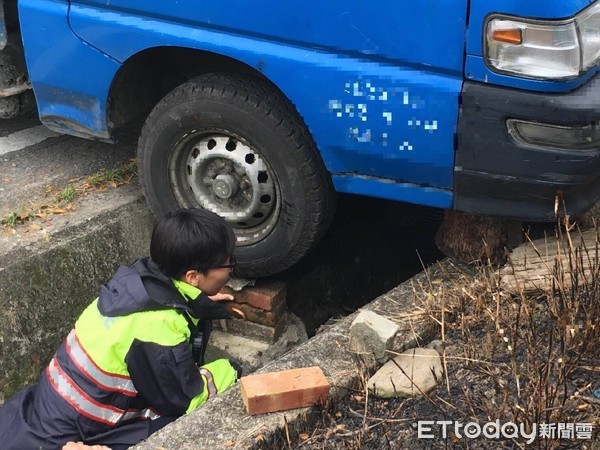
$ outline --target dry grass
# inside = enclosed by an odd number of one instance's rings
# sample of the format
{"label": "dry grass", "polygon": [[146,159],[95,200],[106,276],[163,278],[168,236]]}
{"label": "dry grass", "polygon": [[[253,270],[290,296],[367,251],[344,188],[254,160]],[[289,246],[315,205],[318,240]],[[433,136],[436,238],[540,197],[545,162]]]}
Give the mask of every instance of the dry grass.
{"label": "dry grass", "polygon": [[[316,412],[311,425],[277,437],[260,448],[357,449],[445,448],[525,448],[556,449],[560,448],[599,449],[600,401],[592,392],[600,387],[600,287],[599,240],[574,246],[570,235],[577,231],[561,225],[557,230],[558,251],[568,253],[556,256],[554,267],[550,268],[554,282],[545,289],[535,292],[512,292],[505,290],[498,270],[490,265],[457,270],[450,283],[429,282],[415,288],[415,295],[430,318],[441,325],[442,357],[446,372],[444,381],[435,391],[419,399],[376,399],[364,387],[370,374],[357,358],[357,368],[360,381],[344,402]],[[439,428],[433,440],[417,439],[417,420],[442,420],[485,423],[492,422],[522,424],[527,431],[541,424],[593,424],[593,439],[580,439],[574,430],[572,438],[537,438],[530,444],[521,438],[491,440],[483,438],[470,439],[450,433],[444,439]]]}

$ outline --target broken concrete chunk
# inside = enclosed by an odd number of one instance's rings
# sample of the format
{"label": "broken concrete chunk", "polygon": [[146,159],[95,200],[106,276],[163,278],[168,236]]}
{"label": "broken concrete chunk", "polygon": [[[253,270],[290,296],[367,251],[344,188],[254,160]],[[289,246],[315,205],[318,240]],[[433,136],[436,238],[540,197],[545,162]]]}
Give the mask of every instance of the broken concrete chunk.
{"label": "broken concrete chunk", "polygon": [[353,322],[350,328],[350,349],[355,352],[364,353],[372,353],[378,361],[385,361],[389,355],[385,350],[391,350],[393,345],[394,338],[400,327],[390,320],[369,310],[365,310],[360,313]]}
{"label": "broken concrete chunk", "polygon": [[368,389],[377,396],[382,398],[418,396],[433,390],[442,376],[443,372],[439,353],[435,349],[415,348],[402,353],[382,366],[367,382]]}

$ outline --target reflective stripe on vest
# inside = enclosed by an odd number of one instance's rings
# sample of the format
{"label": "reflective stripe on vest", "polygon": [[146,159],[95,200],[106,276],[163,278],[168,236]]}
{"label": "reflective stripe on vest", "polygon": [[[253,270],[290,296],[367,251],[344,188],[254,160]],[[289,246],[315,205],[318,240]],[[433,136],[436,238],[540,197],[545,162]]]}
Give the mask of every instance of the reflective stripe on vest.
{"label": "reflective stripe on vest", "polygon": [[82,415],[99,422],[110,425],[115,425],[121,418],[125,411],[109,405],[104,405],[96,401],[86,394],[66,373],[60,366],[54,357],[47,368],[47,375],[52,385],[58,394]]}
{"label": "reflective stripe on vest", "polygon": [[122,421],[133,419],[149,419],[153,420],[162,417],[157,412],[149,408],[141,410],[128,410],[123,416],[121,420]]}
{"label": "reflective stripe on vest", "polygon": [[200,374],[206,379],[207,395],[207,400],[212,396],[217,394],[217,391],[212,373],[207,369],[203,367],[202,366],[199,370]]}
{"label": "reflective stripe on vest", "polygon": [[137,395],[137,391],[129,377],[122,375],[109,373],[103,370],[94,363],[80,343],[77,337],[74,328],[69,334],[66,341],[66,351],[80,371],[99,387],[105,390],[113,392],[118,392],[128,396],[133,396]]}
{"label": "reflective stripe on vest", "polygon": [[47,368],[46,373],[49,380],[52,386],[59,395],[77,411],[84,416],[98,422],[113,426],[119,422],[136,418],[144,418],[155,419],[161,416],[151,409],[137,410],[130,410],[126,411],[109,405],[105,405],[98,402],[85,393],[66,373],[59,364],[55,357],[53,358]]}

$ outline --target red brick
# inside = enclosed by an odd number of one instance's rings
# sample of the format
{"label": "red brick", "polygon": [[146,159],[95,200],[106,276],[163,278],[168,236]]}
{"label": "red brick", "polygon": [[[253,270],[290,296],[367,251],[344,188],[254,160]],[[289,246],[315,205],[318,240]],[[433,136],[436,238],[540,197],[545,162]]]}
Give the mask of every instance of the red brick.
{"label": "red brick", "polygon": [[280,303],[280,305],[275,306],[275,308],[270,311],[253,307],[246,303],[240,303],[235,301],[228,303],[233,307],[237,308],[245,314],[245,320],[251,322],[272,327],[285,318],[286,314],[286,306],[284,302]]}
{"label": "red brick", "polygon": [[258,280],[255,286],[244,287],[241,291],[234,291],[227,287],[224,287],[221,292],[233,295],[236,302],[248,304],[253,307],[268,311],[276,310],[281,304],[285,304],[287,287],[285,283],[274,280]]}
{"label": "red brick", "polygon": [[278,323],[271,327],[241,319],[227,319],[225,323],[227,328],[223,330],[222,321],[213,321],[215,328],[220,329],[228,333],[245,337],[251,339],[256,339],[270,344],[275,343],[285,330],[287,323],[284,316]]}
{"label": "red brick", "polygon": [[252,415],[285,410],[310,406],[325,403],[330,386],[320,367],[319,366],[246,376],[240,379],[242,397],[248,413]]}

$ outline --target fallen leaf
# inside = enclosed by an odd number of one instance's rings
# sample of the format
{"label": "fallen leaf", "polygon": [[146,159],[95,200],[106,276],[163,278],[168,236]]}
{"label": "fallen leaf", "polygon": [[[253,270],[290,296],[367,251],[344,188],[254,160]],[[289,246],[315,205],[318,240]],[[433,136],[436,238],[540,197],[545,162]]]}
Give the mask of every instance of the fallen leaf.
{"label": "fallen leaf", "polygon": [[302,433],[298,436],[303,440],[307,440],[309,437],[310,436],[306,433]]}
{"label": "fallen leaf", "polygon": [[256,436],[255,441],[257,442],[261,442],[265,440],[264,435],[261,433],[260,433]]}
{"label": "fallen leaf", "polygon": [[31,224],[29,228],[33,231],[37,231],[43,228],[39,225],[40,224],[34,223],[32,224]]}
{"label": "fallen leaf", "polygon": [[224,443],[225,448],[226,447],[231,447],[235,444],[234,441],[230,440],[229,440]]}
{"label": "fallen leaf", "polygon": [[66,213],[65,209],[59,208],[58,208],[48,211],[53,214],[64,214]]}
{"label": "fallen leaf", "polygon": [[589,405],[587,404],[580,404],[582,405],[578,405],[576,409],[578,410],[576,411],[583,411],[587,410],[587,409]]}
{"label": "fallen leaf", "polygon": [[354,396],[354,400],[359,402],[363,401],[365,397],[364,396],[356,395]]}

